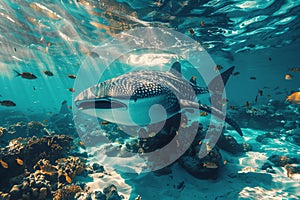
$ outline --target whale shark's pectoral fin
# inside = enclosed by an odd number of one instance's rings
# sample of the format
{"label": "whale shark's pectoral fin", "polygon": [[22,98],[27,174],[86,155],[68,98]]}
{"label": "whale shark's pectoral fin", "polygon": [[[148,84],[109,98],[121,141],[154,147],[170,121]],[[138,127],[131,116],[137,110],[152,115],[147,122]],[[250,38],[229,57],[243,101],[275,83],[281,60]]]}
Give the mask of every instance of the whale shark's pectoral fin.
{"label": "whale shark's pectoral fin", "polygon": [[211,114],[217,117],[222,120],[223,120],[230,125],[242,136],[243,136],[242,130],[241,129],[237,123],[232,119],[226,116],[225,116],[223,112],[213,107],[209,107],[209,106],[194,102],[186,100],[180,100],[180,103],[182,107],[188,108],[199,109],[206,112]]}

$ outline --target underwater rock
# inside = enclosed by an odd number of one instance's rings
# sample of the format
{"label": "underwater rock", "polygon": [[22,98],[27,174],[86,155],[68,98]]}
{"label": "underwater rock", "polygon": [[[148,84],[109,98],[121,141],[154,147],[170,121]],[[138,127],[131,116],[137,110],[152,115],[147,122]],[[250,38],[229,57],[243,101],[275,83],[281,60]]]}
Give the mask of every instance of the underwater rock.
{"label": "underwater rock", "polygon": [[98,200],[106,200],[106,195],[100,191],[95,191],[95,199]]}
{"label": "underwater rock", "polygon": [[117,188],[115,185],[112,184],[108,186],[103,189],[103,193],[106,195],[106,199],[109,200],[120,200],[122,199],[121,196],[118,195]]}
{"label": "underwater rock", "polygon": [[47,135],[47,133],[44,128],[45,128],[45,125],[43,123],[34,121],[32,121],[27,124],[28,130],[27,129],[28,135],[29,136],[33,136],[40,137],[46,135]]}
{"label": "underwater rock", "polygon": [[39,195],[38,199],[41,200],[46,199],[47,195],[47,188],[46,187],[42,187],[42,189],[41,187],[39,191]]}
{"label": "underwater rock", "polygon": [[243,144],[236,143],[238,142],[234,139],[235,138],[229,135],[226,135],[222,134],[219,139],[217,143],[217,146],[224,150],[233,154],[236,154],[246,152],[252,150],[252,148],[250,144],[242,143]]}
{"label": "underwater rock", "polygon": [[28,165],[32,166],[40,159],[44,158],[48,159],[52,162],[61,157],[65,157],[63,155],[70,149],[71,145],[72,139],[70,136],[62,135],[55,135],[53,136],[45,136],[39,139],[37,138],[31,138],[27,143],[25,147],[24,154],[24,156],[28,157],[32,157],[32,159],[28,160]]}
{"label": "underwater rock", "polygon": [[17,123],[10,125],[8,129],[8,134],[4,135],[5,139],[9,140],[8,141],[15,138],[22,137],[27,137],[27,123],[21,122],[17,122]]}
{"label": "underwater rock", "polygon": [[294,143],[300,146],[300,128],[297,128],[292,131],[291,132],[291,138],[293,139]]}
{"label": "underwater rock", "polygon": [[208,155],[203,158],[199,158],[195,155],[185,155],[181,157],[178,161],[181,166],[192,175],[197,178],[202,179],[216,179],[218,175],[218,171],[221,164],[222,157],[217,148],[213,148],[208,154]]}
{"label": "underwater rock", "polygon": [[273,139],[278,138],[278,133],[273,132],[270,132],[263,134],[256,137],[256,141],[258,142],[262,142],[263,140],[268,138]]}
{"label": "underwater rock", "polygon": [[65,200],[74,199],[74,197],[75,197],[77,193],[81,193],[83,191],[81,187],[76,185],[68,185],[70,186],[66,186],[61,189],[57,190],[54,195],[53,200]]}
{"label": "underwater rock", "polygon": [[286,121],[284,125],[284,128],[289,130],[297,128],[297,124],[298,125],[296,121]]}
{"label": "underwater rock", "polygon": [[266,170],[266,172],[275,174],[276,173],[272,166],[273,165],[267,162],[265,163],[264,164],[261,168],[261,170]]}
{"label": "underwater rock", "polygon": [[10,200],[11,198],[10,194],[6,193],[0,192],[0,200]]}
{"label": "underwater rock", "polygon": [[7,129],[2,127],[0,127],[0,137],[4,134],[8,133],[7,132]]}
{"label": "underwater rock", "polygon": [[287,177],[292,177],[294,173],[295,174],[300,174],[300,166],[286,165],[285,167],[287,171]]}
{"label": "underwater rock", "polygon": [[21,185],[14,185],[9,192],[9,193],[11,197],[11,199],[19,199],[17,198],[21,197],[22,193],[21,192]]}
{"label": "underwater rock", "polygon": [[283,167],[288,164],[300,164],[300,159],[298,158],[290,157],[286,156],[273,155],[267,159],[272,162],[277,167]]}
{"label": "underwater rock", "polygon": [[[37,167],[34,167],[37,163],[45,165],[47,162],[39,161],[39,158],[43,160],[48,159],[48,162],[54,164],[57,160],[57,166],[52,167],[52,170],[58,166],[58,169],[63,168],[62,172],[68,171],[68,175],[72,180],[74,176],[82,172],[85,168],[85,164],[78,158],[74,158],[72,157],[66,158],[66,162],[62,162],[57,158],[65,157],[69,152],[72,140],[72,137],[61,135],[56,135],[52,136],[45,136],[41,138],[34,137],[30,138],[19,138],[10,141],[10,145],[0,150],[0,157],[4,163],[0,168],[1,179],[0,180],[0,191],[5,192],[10,191],[13,184],[15,185],[22,183],[19,188],[22,192],[23,198],[27,197],[29,188],[35,188],[39,189],[43,187],[50,188],[50,182],[56,181],[59,179],[51,177],[51,167],[46,170],[44,165],[43,171],[41,166]],[[11,197],[18,196],[16,185],[12,192]],[[31,172],[35,170],[36,172],[30,174],[27,170]]]}
{"label": "underwater rock", "polygon": [[101,172],[101,173],[105,171],[104,168],[104,167],[97,163],[93,163],[92,167],[95,172],[97,173]]}
{"label": "underwater rock", "polygon": [[41,137],[45,135],[48,135],[48,132],[45,125],[43,123],[34,121],[32,121],[27,123],[23,122],[18,122],[14,124],[12,124],[6,129],[5,127],[1,132],[1,128],[0,129],[0,137],[2,132],[3,133],[1,139],[1,140],[6,141],[6,143],[7,145],[10,140],[15,139],[21,137],[23,138],[28,137],[36,136],[37,137]]}
{"label": "underwater rock", "polygon": [[[267,105],[260,105],[258,106],[252,106],[248,108],[243,108],[237,111],[232,113],[233,117],[237,119],[239,119],[239,124],[243,127],[250,127],[254,129],[268,130],[272,130],[276,127],[282,127],[282,121],[286,120],[286,119],[288,115],[283,114],[283,112],[279,112],[277,107],[273,107],[272,105],[265,106]],[[286,108],[286,105],[284,105],[284,108]]]}
{"label": "underwater rock", "polygon": [[[26,177],[20,180],[21,184],[17,184],[12,187],[9,192],[13,199],[18,199],[20,196],[23,199],[37,199],[42,200],[46,199],[52,195],[50,192],[56,191],[54,197],[60,199],[72,199],[77,192],[73,191],[82,191],[80,186],[70,185],[74,187],[67,187],[66,185],[70,184],[75,176],[81,174],[85,168],[85,164],[80,161],[82,160],[71,156],[67,158],[62,158],[55,161],[56,165],[52,164],[49,160],[43,159],[39,160],[34,167],[34,172],[30,173],[28,171]],[[64,176],[64,182],[62,182],[59,176]],[[77,189],[79,186],[80,190]]]}

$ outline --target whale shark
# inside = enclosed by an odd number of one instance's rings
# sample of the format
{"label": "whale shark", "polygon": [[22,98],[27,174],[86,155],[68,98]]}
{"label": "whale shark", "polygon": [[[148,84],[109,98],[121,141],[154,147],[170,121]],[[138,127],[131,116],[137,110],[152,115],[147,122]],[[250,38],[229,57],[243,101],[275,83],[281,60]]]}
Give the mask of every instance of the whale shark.
{"label": "whale shark", "polygon": [[[128,126],[146,126],[164,121],[185,110],[194,109],[202,110],[215,116],[230,124],[242,137],[243,133],[237,123],[232,119],[224,115],[222,111],[215,107],[202,104],[196,101],[198,95],[210,93],[209,88],[214,90],[215,96],[221,92],[218,91],[219,85],[215,83],[220,77],[214,78],[207,87],[201,87],[197,85],[195,77],[192,77],[189,81],[182,77],[180,62],[174,62],[169,71],[142,70],[130,72],[94,85],[80,92],[74,99],[74,103],[78,110],[86,114],[97,117],[110,122]],[[220,75],[224,85],[223,88],[235,68],[231,67]]]}

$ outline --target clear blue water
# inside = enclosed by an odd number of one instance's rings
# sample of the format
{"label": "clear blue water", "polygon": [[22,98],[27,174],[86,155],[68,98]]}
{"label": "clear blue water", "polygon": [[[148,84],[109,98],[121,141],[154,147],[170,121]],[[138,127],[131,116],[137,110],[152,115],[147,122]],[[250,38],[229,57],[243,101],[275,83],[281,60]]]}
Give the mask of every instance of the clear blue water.
{"label": "clear blue water", "polygon": [[[98,81],[103,81],[120,75],[133,70],[146,69],[157,69],[167,71],[171,63],[179,59],[183,62],[183,74],[188,79],[197,73],[193,67],[200,69],[206,67],[212,71],[216,64],[223,66],[221,72],[233,65],[239,74],[231,77],[226,86],[227,107],[244,107],[247,101],[253,106],[267,106],[270,101],[278,100],[283,103],[287,96],[293,91],[299,90],[300,72],[291,68],[300,68],[299,58],[300,42],[300,0],[263,0],[255,1],[233,0],[224,1],[216,0],[127,0],[103,0],[99,1],[77,0],[49,0],[41,2],[35,1],[1,0],[0,8],[0,101],[11,100],[17,104],[13,107],[0,106],[0,122],[7,123],[14,118],[23,118],[36,121],[49,120],[53,113],[59,113],[62,101],[67,100],[68,105],[72,105],[73,98],[83,90]],[[140,51],[133,48],[131,52],[121,52],[130,46],[130,39],[122,41],[120,36],[135,35],[131,31],[143,27],[157,27],[177,32],[182,37],[173,45],[183,54],[175,54],[168,49],[160,50],[153,49]],[[185,54],[186,48],[182,42],[185,37],[199,43],[205,50],[205,56],[198,65],[192,66],[190,60],[194,56]],[[155,35],[144,35],[150,38],[153,44],[172,47],[172,41],[159,34]],[[111,56],[116,53],[114,61],[102,51],[115,40],[121,40],[121,44],[116,44],[116,52],[110,50]],[[31,80],[16,76],[14,70],[21,72],[29,72],[35,75],[36,79]],[[255,99],[258,90],[263,90],[263,94],[255,103]],[[289,120],[300,121],[299,112]],[[54,75],[49,77],[43,72],[47,70],[51,71]],[[68,78],[70,74],[77,75],[77,79]],[[198,81],[202,84],[205,78],[198,77]],[[291,81],[285,78],[287,74],[292,76]],[[292,152],[299,155],[297,147]],[[290,195],[296,192],[299,198],[299,191],[292,191]],[[107,67],[103,61],[111,62]],[[298,105],[292,105],[294,109],[299,109]],[[75,88],[75,92],[71,92],[69,88]],[[138,194],[141,190],[137,189],[134,194]],[[254,127],[241,127],[250,129]],[[155,55],[160,58],[155,60]]]}

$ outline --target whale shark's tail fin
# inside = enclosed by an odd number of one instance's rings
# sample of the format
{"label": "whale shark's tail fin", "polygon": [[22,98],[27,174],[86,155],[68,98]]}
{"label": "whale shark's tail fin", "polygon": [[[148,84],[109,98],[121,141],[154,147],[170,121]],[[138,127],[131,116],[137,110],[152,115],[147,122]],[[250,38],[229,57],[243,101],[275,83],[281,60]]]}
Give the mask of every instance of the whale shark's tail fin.
{"label": "whale shark's tail fin", "polygon": [[242,131],[241,129],[237,123],[232,119],[227,116],[225,116],[223,112],[218,109],[219,108],[212,107],[198,103],[192,101],[184,100],[180,100],[180,103],[182,107],[186,108],[199,109],[206,112],[211,114],[217,117],[222,120],[223,120],[233,127],[242,137],[243,135]]}
{"label": "whale shark's tail fin", "polygon": [[199,109],[208,113],[212,114],[217,117],[223,120],[230,125],[242,136],[243,136],[242,130],[241,129],[237,123],[232,119],[227,116],[223,116],[225,115],[219,110],[213,107],[211,107],[201,104],[199,104]]}

